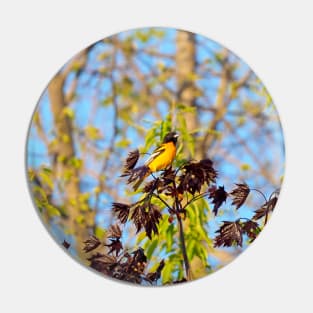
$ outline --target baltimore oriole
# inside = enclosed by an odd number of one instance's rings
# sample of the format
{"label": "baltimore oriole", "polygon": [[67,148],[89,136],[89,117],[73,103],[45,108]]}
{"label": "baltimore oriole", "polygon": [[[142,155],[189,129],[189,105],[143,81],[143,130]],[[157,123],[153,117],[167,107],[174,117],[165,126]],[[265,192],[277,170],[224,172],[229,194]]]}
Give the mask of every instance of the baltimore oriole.
{"label": "baltimore oriole", "polygon": [[144,165],[133,169],[132,173],[130,177],[129,182],[137,182],[133,185],[133,189],[136,191],[146,177],[148,177],[151,173],[167,169],[172,163],[176,155],[176,146],[178,135],[176,132],[170,132],[165,136],[161,145],[155,149]]}

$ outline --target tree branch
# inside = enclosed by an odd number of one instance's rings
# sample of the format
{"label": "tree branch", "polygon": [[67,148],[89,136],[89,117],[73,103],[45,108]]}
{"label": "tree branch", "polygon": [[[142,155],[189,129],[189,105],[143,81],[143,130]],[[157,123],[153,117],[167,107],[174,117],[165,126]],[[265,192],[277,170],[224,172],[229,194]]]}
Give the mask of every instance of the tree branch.
{"label": "tree branch", "polygon": [[179,237],[181,245],[181,247],[184,263],[186,273],[186,277],[188,281],[192,280],[192,276],[189,262],[187,254],[185,241],[184,234],[182,219],[181,218],[180,213],[177,212],[176,215],[178,222]]}

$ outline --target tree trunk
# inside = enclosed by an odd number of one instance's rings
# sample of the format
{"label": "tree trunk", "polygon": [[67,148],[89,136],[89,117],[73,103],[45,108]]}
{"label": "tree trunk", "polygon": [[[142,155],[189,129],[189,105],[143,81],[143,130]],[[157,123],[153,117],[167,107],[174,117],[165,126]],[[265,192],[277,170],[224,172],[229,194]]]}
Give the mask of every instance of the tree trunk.
{"label": "tree trunk", "polygon": [[200,155],[201,153],[202,158],[206,158],[209,150],[212,146],[216,139],[216,137],[212,133],[217,130],[218,124],[222,121],[224,117],[227,112],[227,107],[231,99],[227,99],[227,94],[229,79],[230,71],[228,63],[228,52],[226,48],[222,52],[222,62],[223,68],[220,75],[220,81],[218,91],[216,97],[214,109],[215,109],[215,114],[211,121],[210,120],[209,126],[204,136],[203,140],[201,144],[201,148],[199,147]]}
{"label": "tree trunk", "polygon": [[[177,50],[176,55],[176,60],[178,92],[178,102],[183,104],[185,106],[194,108],[194,112],[184,112],[184,120],[185,118],[188,133],[192,132],[197,128],[198,124],[198,120],[195,103],[195,91],[194,76],[196,68],[196,56],[195,37],[193,33],[186,32],[182,31],[178,31],[176,39],[176,46]],[[190,152],[185,149],[185,153],[191,157]],[[197,149],[196,149],[194,158],[197,158]]]}
{"label": "tree trunk", "polygon": [[79,181],[79,174],[72,161],[75,155],[72,132],[72,119],[66,114],[64,110],[67,106],[63,90],[64,88],[65,77],[60,71],[49,84],[48,89],[51,111],[53,115],[54,123],[54,129],[57,142],[57,147],[53,150],[55,157],[54,156],[53,172],[63,191],[64,195],[64,203],[66,212],[68,217],[64,222],[66,229],[75,239],[76,250],[79,257],[83,256],[82,247],[84,239],[85,241],[86,232],[82,226],[81,227],[77,221],[79,214],[78,197],[80,192]]}
{"label": "tree trunk", "polygon": [[[178,31],[176,39],[176,63],[177,73],[178,95],[178,102],[184,105],[184,106],[193,108],[194,110],[184,113],[184,118],[186,122],[187,132],[194,134],[195,129],[198,127],[198,115],[196,109],[196,99],[195,92],[194,75],[196,71],[196,52],[195,37],[193,33]],[[201,261],[198,257],[194,257],[190,262],[190,275],[189,279],[193,279],[206,275],[205,269]],[[193,157],[187,147],[184,147],[184,152],[187,158],[199,159],[199,150],[196,143],[195,148],[195,154]],[[185,227],[189,224],[184,221]]]}

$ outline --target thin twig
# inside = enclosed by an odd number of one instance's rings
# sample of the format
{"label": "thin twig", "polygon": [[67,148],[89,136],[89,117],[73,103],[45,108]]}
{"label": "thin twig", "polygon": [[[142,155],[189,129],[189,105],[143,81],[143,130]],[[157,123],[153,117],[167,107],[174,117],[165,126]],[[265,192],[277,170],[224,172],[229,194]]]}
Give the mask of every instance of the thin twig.
{"label": "thin twig", "polygon": [[180,212],[184,212],[182,208],[181,203],[177,197],[177,191],[175,179],[174,178],[173,183],[175,198],[175,209],[176,215],[178,222],[179,238],[180,240],[182,253],[185,267],[186,275],[186,277],[188,281],[192,280],[192,275],[188,258],[186,248],[182,219],[181,220]]}
{"label": "thin twig", "polygon": [[266,197],[263,192],[262,192],[259,190],[254,188],[250,188],[251,191],[255,191],[262,195],[266,203],[268,201]]}
{"label": "thin twig", "polygon": [[192,280],[192,278],[190,266],[187,254],[185,241],[184,234],[183,225],[181,217],[179,212],[176,213],[176,214],[178,222],[179,237],[180,239],[181,247],[184,263],[186,273],[186,277],[188,281]]}
{"label": "thin twig", "polygon": [[187,202],[183,207],[182,210],[185,210],[188,205],[189,205],[193,202],[200,199],[209,194],[208,192],[204,192],[198,195],[193,197],[193,198],[188,201]]}
{"label": "thin twig", "polygon": [[171,213],[173,210],[168,203],[164,200],[158,195],[154,193],[151,195],[153,196],[160,200],[170,211]]}
{"label": "thin twig", "polygon": [[265,216],[264,224],[263,227],[267,224],[269,212],[268,209]]}

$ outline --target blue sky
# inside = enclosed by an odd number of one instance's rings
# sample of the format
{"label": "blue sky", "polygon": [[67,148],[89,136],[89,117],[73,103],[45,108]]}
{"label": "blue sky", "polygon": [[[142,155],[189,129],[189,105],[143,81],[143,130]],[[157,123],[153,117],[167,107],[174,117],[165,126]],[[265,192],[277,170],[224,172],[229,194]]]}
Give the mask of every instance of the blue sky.
{"label": "blue sky", "polygon": [[[283,136],[280,123],[274,106],[266,104],[266,97],[250,90],[245,90],[229,104],[229,110],[242,110],[244,101],[252,103],[259,103],[265,118],[264,127],[271,133],[271,137],[263,136],[253,137],[256,126],[254,120],[249,116],[241,116],[249,121],[241,127],[237,126],[237,136],[251,149],[251,154],[246,153],[239,140],[222,125],[217,129],[224,135],[223,140],[216,149],[208,152],[208,156],[217,164],[220,175],[218,183],[225,186],[226,190],[230,191],[239,177],[250,185],[261,189],[268,197],[275,188],[279,187],[280,179],[284,169],[284,155]],[[107,97],[111,91],[111,84],[109,79],[103,79],[100,85],[98,80],[88,73],[93,70],[110,65],[99,59],[99,55],[112,52],[112,46],[106,42],[100,41],[94,45],[90,53],[87,66],[88,72],[80,76],[75,99],[70,105],[75,115],[74,122],[78,130],[83,130],[89,125],[98,128],[104,139],[94,143],[100,153],[108,148],[113,132],[113,123],[114,111],[112,105],[100,105],[101,101]],[[174,54],[176,49],[175,40],[176,31],[172,29],[155,29],[165,31],[165,37],[141,41],[132,37],[136,31],[128,31],[117,36],[121,39],[130,38],[138,50],[153,49],[161,53]],[[50,166],[50,159],[46,146],[38,136],[35,125],[31,124],[27,147],[27,163],[29,167],[39,168],[43,165]],[[230,207],[230,200],[224,207],[224,214],[211,221],[208,226],[211,235],[213,236],[220,222],[226,219],[233,220],[241,216],[249,218],[253,215],[253,210],[256,206],[260,206],[264,201],[259,195],[255,194],[250,202],[236,213]],[[220,64],[214,61],[215,56],[224,48],[217,43],[201,36],[197,36],[197,64],[203,64],[207,59],[212,61],[207,65],[215,71],[220,71]],[[165,58],[151,57],[142,51],[133,60],[143,74],[150,75],[151,69],[157,71],[160,62],[165,67],[171,67],[175,66],[174,60]],[[195,83],[203,90],[205,97],[199,98],[198,102],[202,105],[207,106],[213,105],[220,79],[207,73]],[[48,95],[46,90],[40,99],[36,109],[41,117],[44,130],[49,140],[54,139],[53,128],[53,122]],[[130,125],[127,129],[127,136],[131,143],[127,148],[117,150],[116,154],[111,156],[110,162],[118,162],[122,163],[128,151],[144,144],[144,139],[138,132],[136,128]],[[101,205],[96,221],[105,228],[110,221],[110,203],[115,200],[109,192],[100,195]],[[255,157],[263,164],[270,166],[275,163],[275,185],[271,184],[261,175],[257,175],[258,168]],[[139,125],[148,131],[155,119],[148,107],[145,113],[140,119],[136,113],[132,114],[133,123]],[[123,196],[126,184],[117,177],[121,174],[117,172],[108,178],[108,185],[118,190],[119,194]],[[235,71],[235,77],[239,78],[245,74],[248,69],[247,64],[231,53],[230,60],[238,65]],[[246,171],[217,154],[218,149],[223,149],[240,161],[242,165],[250,165],[250,170]],[[91,192],[97,186],[97,182],[92,176],[84,175],[81,180],[82,192]],[[199,116],[200,128],[204,129],[209,123],[213,116],[211,112],[204,112]],[[85,166],[99,173],[101,166],[101,159],[97,162],[87,156],[85,162]],[[170,104],[161,100],[157,105],[157,110],[164,119],[168,113]],[[117,66],[127,66],[127,60],[123,54],[119,53],[116,60]],[[134,91],[141,88],[140,82],[136,80],[130,68],[127,72],[132,75]],[[175,78],[167,80],[166,85],[172,89],[176,89]],[[112,74],[116,81],[122,80],[121,71],[115,70]],[[73,73],[67,79],[64,91],[68,89],[74,77]],[[163,87],[158,85],[151,89],[157,95]],[[119,96],[118,101],[119,106],[124,107],[123,98]],[[81,150],[77,144],[76,149],[77,157],[81,157]],[[94,207],[95,197],[91,195],[90,200],[90,206]],[[96,113],[92,116],[95,101],[98,102]],[[123,128],[123,121],[119,119],[118,124],[119,128]],[[260,91],[264,86],[260,83],[257,87]],[[233,119],[229,115],[228,120],[233,123]],[[55,236],[59,236],[59,232],[55,232]],[[118,139],[123,137],[119,135]]]}

